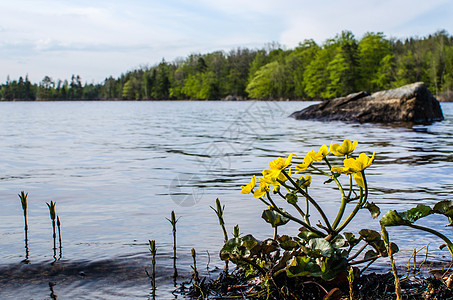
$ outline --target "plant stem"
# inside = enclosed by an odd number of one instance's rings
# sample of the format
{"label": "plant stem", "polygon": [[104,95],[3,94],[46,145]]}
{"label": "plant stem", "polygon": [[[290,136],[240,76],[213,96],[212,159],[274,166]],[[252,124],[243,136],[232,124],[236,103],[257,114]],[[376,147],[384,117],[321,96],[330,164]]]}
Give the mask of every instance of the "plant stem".
{"label": "plant stem", "polygon": [[430,228],[413,224],[407,224],[409,227],[425,231],[435,235],[440,238],[445,242],[453,260],[453,243],[445,236],[439,232]]}
{"label": "plant stem", "polygon": [[27,201],[28,193],[24,194],[26,193],[24,191],[20,191],[22,192],[18,195],[21,201],[22,209],[23,207],[24,221],[24,232],[25,252],[25,258],[24,262],[27,263],[28,263],[29,254],[28,241],[28,230],[27,211],[28,204]]}
{"label": "plant stem", "polygon": [[307,198],[310,203],[315,207],[320,214],[326,225],[330,234],[334,232],[327,217],[322,209],[314,199],[298,186],[290,176],[283,170],[281,171],[285,176],[302,195]]}
{"label": "plant stem", "polygon": [[360,255],[361,252],[363,252],[363,250],[370,244],[366,242],[354,255],[348,258],[348,261],[352,261],[353,260]]}
{"label": "plant stem", "polygon": [[[342,218],[344,214],[345,209],[348,201],[349,196],[349,194],[347,198],[345,195],[344,190],[341,184],[338,179],[331,170],[331,174],[330,178],[334,180],[337,185],[339,190],[341,193],[341,202],[339,210],[337,215],[332,225],[333,228],[336,229]],[[330,165],[327,160],[328,159],[325,159],[326,163],[330,166]]]}
{"label": "plant stem", "polygon": [[196,252],[194,248],[192,248],[192,252],[193,262],[193,266],[194,274],[193,276],[194,282],[197,286],[199,281],[199,280],[197,268],[196,261]]}
{"label": "plant stem", "polygon": [[302,225],[310,231],[315,233],[322,237],[326,237],[327,235],[311,226],[303,221],[295,217],[290,214],[279,209],[279,208],[274,202],[270,196],[269,192],[267,192],[267,196],[272,205],[274,210],[275,210],[282,215]]}
{"label": "plant stem", "polygon": [[62,256],[62,246],[61,229],[61,223],[58,215],[57,217],[57,225],[58,229],[59,245],[59,257],[61,260]]}
{"label": "plant stem", "polygon": [[365,175],[362,170],[362,173],[364,180],[365,189],[364,189],[360,187],[360,196],[359,200],[357,204],[353,210],[344,222],[338,227],[335,230],[337,234],[343,230],[355,216],[357,213],[363,206],[366,202],[366,201],[368,194],[368,189],[366,180]]}
{"label": "plant stem", "polygon": [[153,296],[155,296],[156,286],[155,277],[156,279],[156,261],[157,249],[156,245],[155,240],[149,240],[150,250],[150,251],[152,255],[152,286]]}
{"label": "plant stem", "polygon": [[392,266],[392,271],[394,275],[395,292],[397,297],[397,300],[401,300],[402,298],[402,294],[400,281],[397,272],[397,270],[394,258],[393,259],[393,254],[390,242],[389,241],[389,236],[387,231],[384,225],[381,225],[382,238],[384,242],[387,249],[388,255],[389,258]]}

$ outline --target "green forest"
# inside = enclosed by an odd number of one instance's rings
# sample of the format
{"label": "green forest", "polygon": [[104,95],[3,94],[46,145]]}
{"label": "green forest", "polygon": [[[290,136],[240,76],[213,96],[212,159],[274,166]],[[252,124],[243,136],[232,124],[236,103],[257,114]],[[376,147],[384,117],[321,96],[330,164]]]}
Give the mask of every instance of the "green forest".
{"label": "green forest", "polygon": [[453,37],[444,30],[425,37],[413,37],[402,40],[387,37],[382,33],[367,32],[361,39],[357,39],[351,31],[344,31],[320,45],[313,40],[305,40],[293,49],[287,49],[274,42],[261,49],[236,48],[228,52],[220,51],[204,54],[192,54],[185,58],[169,62],[164,60],[151,67],[143,67],[121,74],[119,78],[108,77],[101,83],[82,83],[82,78],[78,75],[73,75],[70,80],[55,80],[46,75],[40,83],[31,83],[27,76],[12,80],[8,78],[6,82],[0,85],[0,99],[5,100],[174,100],[187,99],[208,100],[231,99],[300,99],[304,100],[333,98],[359,91],[373,92],[378,90],[389,89],[422,80],[437,97],[445,97],[453,92]]}

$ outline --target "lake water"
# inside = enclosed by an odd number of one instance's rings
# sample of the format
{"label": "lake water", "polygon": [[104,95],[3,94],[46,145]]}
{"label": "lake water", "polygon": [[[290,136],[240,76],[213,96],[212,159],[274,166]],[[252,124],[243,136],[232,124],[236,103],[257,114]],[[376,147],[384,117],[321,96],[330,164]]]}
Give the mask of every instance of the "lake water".
{"label": "lake water", "polygon": [[[369,200],[375,202],[384,214],[389,209],[404,210],[420,203],[429,205],[441,200],[450,200],[453,188],[453,103],[442,103],[445,120],[431,125],[397,126],[370,124],[350,124],[339,122],[298,121],[286,116],[311,104],[302,102],[155,102],[9,102],[0,104],[0,299],[49,299],[56,296],[62,299],[114,299],[128,298],[147,299],[150,295],[150,280],[144,270],[152,270],[148,240],[155,239],[158,247],[157,268],[157,296],[162,299],[183,298],[174,294],[171,224],[166,220],[173,209],[179,219],[177,224],[178,256],[176,263],[179,275],[176,284],[188,279],[191,271],[191,247],[197,250],[198,266],[206,276],[217,267],[223,267],[217,253],[223,245],[223,235],[212,207],[218,197],[225,206],[225,221],[230,234],[234,225],[239,224],[241,233],[250,233],[260,239],[271,237],[274,230],[260,218],[264,206],[250,195],[240,195],[240,186],[248,182],[252,174],[259,173],[270,160],[293,152],[300,155],[294,161],[301,160],[306,152],[332,142],[341,143],[345,137],[359,141],[357,151],[377,154],[375,162],[367,171],[370,190]],[[404,265],[413,249],[430,243],[430,258],[448,260],[448,251],[436,250],[441,241],[433,237],[409,230],[390,228],[391,237],[403,250],[397,255],[398,262]],[[326,210],[328,216],[334,217],[339,204],[338,197],[332,186],[314,182],[313,195]],[[56,201],[56,209],[62,223],[62,248],[56,254],[58,260],[54,263],[52,227],[46,202]],[[17,193],[28,192],[29,265],[22,262],[25,258],[23,213]],[[346,231],[356,232],[362,228],[379,228],[378,219],[372,220],[364,210]],[[439,227],[445,234],[451,236],[451,229],[445,229],[446,220],[439,216],[432,216],[420,223]],[[299,226],[288,224],[281,228],[281,233],[296,234]],[[381,261],[376,267],[388,269],[388,261]]]}

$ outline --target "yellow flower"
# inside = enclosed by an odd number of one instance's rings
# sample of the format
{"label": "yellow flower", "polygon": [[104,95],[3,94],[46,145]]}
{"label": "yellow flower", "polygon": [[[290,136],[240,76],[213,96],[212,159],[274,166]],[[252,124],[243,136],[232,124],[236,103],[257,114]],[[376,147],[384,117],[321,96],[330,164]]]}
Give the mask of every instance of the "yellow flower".
{"label": "yellow flower", "polygon": [[246,185],[245,186],[241,186],[241,194],[247,194],[251,193],[252,189],[256,186],[256,177],[254,174],[250,182]]}
{"label": "yellow flower", "polygon": [[313,161],[320,161],[326,157],[330,152],[331,151],[332,143],[330,144],[330,148],[327,147],[327,145],[322,145],[320,149],[317,153],[312,150],[311,153],[313,154],[311,154]]}
{"label": "yellow flower", "polygon": [[348,167],[352,169],[356,172],[362,171],[364,170],[371,165],[374,159],[375,155],[375,153],[373,153],[372,158],[368,157],[365,153],[361,153],[357,159],[355,159],[349,158],[344,160],[344,163],[345,167]]}
{"label": "yellow flower", "polygon": [[254,197],[256,198],[260,198],[264,196],[270,189],[269,188],[269,184],[262,179],[260,179],[260,184],[258,189],[254,191]]}
{"label": "yellow flower", "polygon": [[306,174],[304,178],[302,175],[299,179],[300,181],[303,180],[305,181],[301,184],[300,188],[301,187],[302,188],[306,188],[310,186],[311,184],[312,178],[308,173],[307,176]]}
{"label": "yellow flower", "polygon": [[363,188],[365,188],[365,185],[363,176],[362,172],[357,172],[359,173],[355,173],[353,177],[358,185]]}
{"label": "yellow flower", "polygon": [[286,178],[282,173],[281,175],[281,171],[288,167],[291,163],[292,158],[294,155],[292,152],[287,158],[283,158],[279,157],[269,163],[270,169],[267,169],[263,170],[262,175],[263,173],[263,177],[269,184],[273,184],[278,180],[282,180],[282,181],[286,180]]}
{"label": "yellow flower", "polygon": [[[287,180],[287,177],[279,171],[276,170],[266,169],[262,171],[263,177],[262,179],[261,179],[270,185],[271,184],[275,186],[279,186],[280,185],[280,181],[283,182]],[[291,166],[288,170],[288,175],[290,178],[291,174]]]}
{"label": "yellow flower", "polygon": [[332,144],[330,149],[332,153],[336,156],[343,156],[347,155],[348,156],[352,154],[352,153],[355,149],[358,143],[357,141],[352,142],[348,139],[345,139],[342,144],[342,146],[341,146],[337,144]]}
{"label": "yellow flower", "polygon": [[312,151],[306,154],[304,158],[303,163],[296,166],[296,174],[300,172],[304,171],[311,165],[314,160],[313,157],[316,153]]}
{"label": "yellow flower", "polygon": [[289,166],[291,163],[292,158],[294,155],[294,153],[291,153],[287,158],[283,158],[279,157],[276,159],[270,162],[269,165],[271,169],[280,170],[282,170]]}
{"label": "yellow flower", "polygon": [[357,183],[360,187],[365,188],[364,180],[362,172],[363,171],[372,164],[373,160],[374,162],[375,153],[373,153],[372,157],[368,157],[365,153],[361,153],[357,159],[352,158],[348,158],[344,160],[344,168],[336,167],[332,167],[331,171],[333,172],[345,174],[349,175],[350,174],[354,174],[354,178]]}

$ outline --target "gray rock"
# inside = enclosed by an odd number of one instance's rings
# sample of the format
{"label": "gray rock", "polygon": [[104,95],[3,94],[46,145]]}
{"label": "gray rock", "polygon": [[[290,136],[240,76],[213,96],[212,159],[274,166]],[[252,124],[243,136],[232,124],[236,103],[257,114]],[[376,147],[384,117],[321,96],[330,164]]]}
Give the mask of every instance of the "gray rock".
{"label": "gray rock", "polygon": [[334,120],[362,122],[383,122],[381,123],[396,122],[429,123],[436,121],[440,121],[444,119],[442,111],[439,102],[427,88],[423,82],[419,82],[394,89],[381,91],[371,94],[364,92],[355,93],[347,96],[324,101],[318,104],[312,105],[300,111],[295,112],[289,116],[297,119]]}

